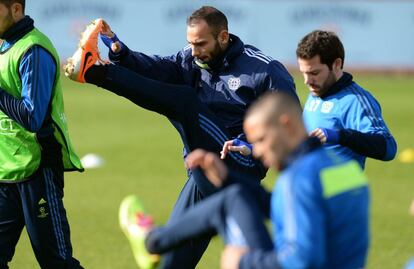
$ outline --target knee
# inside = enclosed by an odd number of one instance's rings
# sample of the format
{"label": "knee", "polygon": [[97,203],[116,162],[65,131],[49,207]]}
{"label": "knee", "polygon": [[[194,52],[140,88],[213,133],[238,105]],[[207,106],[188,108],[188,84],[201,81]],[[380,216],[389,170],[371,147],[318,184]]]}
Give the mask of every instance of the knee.
{"label": "knee", "polygon": [[145,246],[145,247],[150,254],[161,254],[162,252],[162,250],[160,248],[160,238],[158,230],[162,228],[156,228],[149,232],[146,237],[144,242]]}

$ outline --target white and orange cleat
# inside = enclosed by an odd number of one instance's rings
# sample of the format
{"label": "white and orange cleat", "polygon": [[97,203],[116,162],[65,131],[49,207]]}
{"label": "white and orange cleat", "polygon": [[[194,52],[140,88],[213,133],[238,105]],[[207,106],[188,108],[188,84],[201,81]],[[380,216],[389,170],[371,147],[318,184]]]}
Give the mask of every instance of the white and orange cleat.
{"label": "white and orange cleat", "polygon": [[103,24],[103,19],[99,18],[94,20],[88,25],[83,33],[82,33],[78,48],[72,57],[68,58],[66,63],[64,67],[65,75],[72,80],[82,83],[85,83],[85,74],[88,69],[95,64],[105,64],[105,62],[101,59],[98,47],[99,34],[102,28]]}

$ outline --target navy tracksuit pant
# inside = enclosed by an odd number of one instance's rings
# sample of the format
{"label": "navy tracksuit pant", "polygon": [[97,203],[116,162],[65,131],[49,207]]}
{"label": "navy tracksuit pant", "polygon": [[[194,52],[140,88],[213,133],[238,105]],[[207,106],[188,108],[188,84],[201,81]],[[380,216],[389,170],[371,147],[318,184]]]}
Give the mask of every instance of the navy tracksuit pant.
{"label": "navy tracksuit pant", "polygon": [[0,183],[0,269],[6,269],[14,254],[16,245],[24,227],[26,227],[35,256],[39,264],[42,269],[78,269],[82,268],[77,260],[72,257],[72,248],[70,240],[70,231],[65,209],[62,202],[64,185],[63,172],[62,168],[40,167],[36,172],[25,181],[18,183]]}
{"label": "navy tracksuit pant", "polygon": [[[219,153],[225,141],[232,139],[228,131],[221,123],[220,119],[215,116],[204,103],[200,101],[196,94],[195,89],[185,85],[176,85],[163,83],[146,78],[121,66],[107,65],[106,77],[104,81],[92,82],[99,86],[126,98],[143,108],[156,112],[165,116],[169,119],[180,134],[187,152],[200,148],[213,152]],[[182,190],[174,208],[170,221],[180,218],[183,213],[199,201],[215,192],[216,188],[200,173],[196,176],[191,172],[189,178]],[[204,237],[190,242],[178,249],[173,250],[164,256],[162,268],[186,269],[195,267],[208,245],[210,238],[208,234]],[[256,181],[264,177],[265,171],[258,161],[237,153],[230,153],[224,162],[231,168]]]}
{"label": "navy tracksuit pant", "polygon": [[[268,210],[270,203],[270,194],[259,188],[254,189],[242,184],[234,184],[212,195],[191,208],[182,213],[179,218],[173,219],[166,225],[160,228],[156,228],[149,233],[146,240],[146,247],[150,253],[161,254],[179,247],[195,238],[201,238],[218,234],[220,235],[226,244],[245,246],[251,249],[261,250],[265,251],[273,249],[273,243],[264,223],[267,218],[268,213],[263,210]],[[260,194],[262,199],[257,199]]]}

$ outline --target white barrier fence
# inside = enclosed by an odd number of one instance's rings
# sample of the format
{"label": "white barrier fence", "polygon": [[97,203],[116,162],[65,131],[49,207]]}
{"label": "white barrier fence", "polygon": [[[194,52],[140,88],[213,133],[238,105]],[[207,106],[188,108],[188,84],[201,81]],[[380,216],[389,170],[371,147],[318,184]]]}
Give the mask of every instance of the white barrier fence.
{"label": "white barrier fence", "polygon": [[[36,26],[48,35],[53,41],[62,57],[69,57],[75,49],[81,32],[86,24],[94,18],[101,17],[108,21],[116,33],[130,48],[148,53],[166,55],[173,54],[186,45],[186,17],[194,10],[203,5],[212,5],[222,10],[228,16],[230,31],[241,37],[244,42],[256,46],[269,55],[288,65],[296,66],[295,51],[298,40],[313,29],[326,29],[336,31],[341,38],[346,48],[346,65],[351,67],[373,69],[390,69],[394,68],[414,70],[414,1],[397,1],[372,0],[319,1],[299,0],[291,1],[251,0],[190,1],[186,0],[154,0],[150,1],[138,0],[109,1],[103,0],[34,0],[27,2],[26,13],[35,19]],[[107,49],[102,49],[104,54]]]}

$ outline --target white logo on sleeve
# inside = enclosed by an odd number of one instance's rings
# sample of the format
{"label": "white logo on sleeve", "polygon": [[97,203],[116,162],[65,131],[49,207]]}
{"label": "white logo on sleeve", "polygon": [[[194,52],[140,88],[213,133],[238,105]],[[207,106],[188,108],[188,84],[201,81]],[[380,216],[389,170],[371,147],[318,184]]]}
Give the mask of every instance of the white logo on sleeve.
{"label": "white logo on sleeve", "polygon": [[233,90],[237,90],[240,86],[241,85],[241,81],[240,78],[232,77],[230,79],[229,77],[228,83],[227,81],[229,88],[229,89]]}
{"label": "white logo on sleeve", "polygon": [[322,103],[321,110],[322,113],[330,113],[334,106],[334,103],[330,101],[326,101]]}

